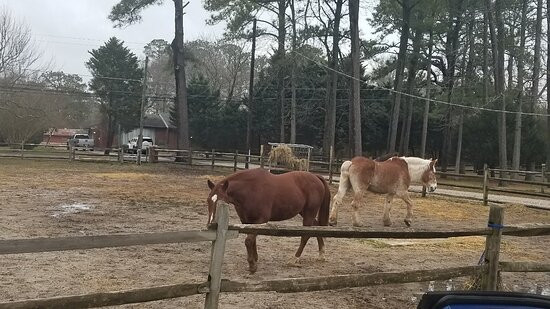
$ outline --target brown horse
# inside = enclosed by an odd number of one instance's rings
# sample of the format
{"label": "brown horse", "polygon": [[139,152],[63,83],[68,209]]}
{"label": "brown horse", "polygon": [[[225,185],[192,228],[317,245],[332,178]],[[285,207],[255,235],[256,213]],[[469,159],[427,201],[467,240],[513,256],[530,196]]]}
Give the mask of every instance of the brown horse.
{"label": "brown horse", "polygon": [[395,195],[400,198],[407,204],[407,214],[404,221],[407,226],[411,226],[412,216],[412,202],[408,193],[408,189],[411,183],[420,183],[427,187],[429,192],[433,192],[437,186],[435,166],[437,160],[429,160],[413,157],[394,157],[382,162],[374,161],[364,157],[355,157],[350,161],[346,161],[342,164],[341,169],[340,181],[338,193],[334,196],[334,200],[329,220],[331,225],[335,225],[337,222],[338,210],[343,198],[350,187],[354,190],[354,197],[351,205],[353,209],[352,220],[354,226],[360,226],[358,215],[358,209],[363,200],[364,194],[368,191],[380,194],[386,194],[386,202],[384,210],[383,222],[386,227],[392,225],[390,217],[391,203]]}
{"label": "brown horse", "polygon": [[[327,226],[331,198],[329,189],[325,180],[321,177],[308,172],[301,172],[295,171],[275,176],[265,169],[252,169],[234,173],[215,184],[208,180],[208,185],[211,190],[208,196],[208,223],[212,222],[215,214],[217,201],[221,200],[234,205],[242,224],[259,224],[271,221],[280,221],[290,219],[299,214],[303,217],[303,226],[320,225]],[[245,241],[250,272],[254,273],[257,269],[258,258],[255,234],[249,234]],[[309,238],[303,236],[299,247],[295,255],[295,262],[298,261]],[[323,238],[317,237],[320,258],[323,258],[324,250],[324,243]]]}

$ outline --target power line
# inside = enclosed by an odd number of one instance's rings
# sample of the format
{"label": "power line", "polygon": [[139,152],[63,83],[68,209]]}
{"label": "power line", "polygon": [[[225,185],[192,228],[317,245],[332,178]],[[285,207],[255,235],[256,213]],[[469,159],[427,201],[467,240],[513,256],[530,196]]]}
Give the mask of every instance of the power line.
{"label": "power line", "polygon": [[[425,100],[435,103],[458,107],[468,109],[500,113],[525,115],[534,116],[550,117],[550,114],[545,114],[529,112],[521,112],[504,110],[500,110],[483,107],[470,106],[462,104],[447,102],[430,98],[430,99],[416,95],[394,90],[394,89],[387,88],[376,85],[372,86],[394,93],[418,99]],[[302,57],[328,70],[351,79],[356,79],[352,76],[340,71],[333,69],[322,63],[316,60],[310,58],[294,50],[293,52]],[[359,79],[360,82],[367,83],[366,82]],[[497,98],[501,96],[499,95]]]}

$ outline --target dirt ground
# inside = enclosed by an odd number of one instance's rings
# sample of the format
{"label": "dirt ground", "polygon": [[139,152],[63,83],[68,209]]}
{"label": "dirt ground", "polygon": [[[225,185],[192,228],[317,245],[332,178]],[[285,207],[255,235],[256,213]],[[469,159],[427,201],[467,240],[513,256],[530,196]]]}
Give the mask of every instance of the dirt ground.
{"label": "dirt ground", "polygon": [[[192,169],[181,166],[158,164],[141,166],[58,161],[37,161],[14,159],[0,159],[0,239],[54,236],[67,236],[204,229],[207,215],[205,200],[208,193],[206,179],[220,179],[230,171],[213,172],[208,169]],[[2,256],[0,262],[0,302],[27,299],[120,290],[186,282],[202,282],[206,280],[210,253],[210,243],[197,243],[13,255]],[[286,265],[300,241],[296,238],[258,237],[259,267],[257,274],[248,276],[244,236],[228,241],[222,277],[237,280],[256,280],[295,277],[411,270],[443,267],[476,265],[484,248],[484,239],[480,237],[456,238],[448,240],[403,242],[399,241],[335,239],[326,240],[326,261],[318,261],[316,243],[310,240],[298,267]],[[428,282],[293,294],[259,293],[222,294],[220,308],[415,308],[420,294],[428,289]],[[372,195],[361,211],[361,217],[367,226],[390,230],[407,230],[422,229],[445,230],[485,226],[489,209],[478,202],[454,200],[431,196],[423,199],[415,195],[413,227],[407,229],[404,224],[405,209],[403,201],[396,201],[392,210],[393,227],[382,228],[383,197]],[[528,238],[505,237],[500,260],[550,263],[549,236]],[[503,275],[504,289],[527,291],[538,287],[550,292],[550,274],[517,274]],[[550,223],[550,212],[510,204],[505,211],[505,224],[536,223]],[[127,308],[203,308],[204,296],[197,296],[121,307]],[[460,278],[453,281],[435,282],[435,289],[462,288],[469,278]],[[351,226],[351,217],[348,194],[340,213],[339,225]],[[239,223],[238,218],[232,208],[230,222]],[[297,218],[287,224],[301,224]]]}

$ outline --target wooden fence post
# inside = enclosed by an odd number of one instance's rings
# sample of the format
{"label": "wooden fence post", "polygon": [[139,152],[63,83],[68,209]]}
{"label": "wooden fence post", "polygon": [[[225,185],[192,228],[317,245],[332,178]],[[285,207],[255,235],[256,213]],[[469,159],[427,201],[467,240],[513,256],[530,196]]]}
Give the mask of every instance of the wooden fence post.
{"label": "wooden fence post", "polygon": [[489,171],[488,166],[485,162],[484,166],[484,170],[483,187],[483,205],[488,205],[488,190],[489,192],[488,185],[488,177]]}
{"label": "wooden fence post", "polygon": [[[546,164],[542,164],[541,168],[542,180],[543,183],[546,182]],[[545,185],[542,185],[541,188],[541,193],[545,193]]]}
{"label": "wooden fence post", "polygon": [[235,151],[234,159],[234,163],[233,170],[236,171],[237,171],[237,162],[238,154],[238,150]]}
{"label": "wooden fence post", "polygon": [[68,159],[69,161],[73,161],[72,152],[73,148],[70,144],[69,146],[69,150],[68,154],[69,152]]}
{"label": "wooden fence post", "polygon": [[123,153],[122,148],[118,148],[117,155],[117,160],[119,163],[123,163]]}
{"label": "wooden fence post", "polygon": [[189,161],[189,164],[191,167],[192,163],[192,150],[193,149],[189,148],[189,159],[188,157]]}
{"label": "wooden fence post", "polygon": [[228,204],[220,201],[217,206],[214,222],[217,222],[216,238],[212,243],[210,267],[208,279],[207,283],[209,287],[209,290],[206,296],[204,309],[214,309],[218,308],[219,297],[221,282],[221,275],[224,255],[226,240],[226,236],[228,229],[229,213]]}
{"label": "wooden fence post", "polygon": [[424,197],[426,196],[426,187],[424,186],[422,186],[422,192],[421,196]]}
{"label": "wooden fence post", "polygon": [[245,161],[245,169],[249,169],[249,165],[250,161],[251,150],[249,148],[248,153],[248,154]]}
{"label": "wooden fence post", "polygon": [[491,234],[487,235],[486,239],[485,256],[485,261],[486,269],[483,271],[481,285],[483,291],[496,291],[498,287],[499,267],[499,256],[504,214],[504,207],[492,205],[490,208],[488,223],[488,227],[492,229]]}
{"label": "wooden fence post", "polygon": [[264,145],[261,145],[260,148],[260,167],[263,168],[264,168]]}
{"label": "wooden fence post", "polygon": [[154,163],[158,163],[158,152],[155,146],[152,146],[148,148],[149,150],[149,162]]}
{"label": "wooden fence post", "polygon": [[214,170],[215,164],[215,151],[216,150],[212,149],[211,158],[211,170]]}
{"label": "wooden fence post", "polygon": [[21,145],[20,150],[21,159],[24,159],[24,144],[22,141]]}
{"label": "wooden fence post", "polygon": [[307,158],[307,162],[306,171],[309,171],[310,169],[311,153],[311,148],[308,148]]}
{"label": "wooden fence post", "polygon": [[332,184],[333,180],[333,168],[334,150],[332,145],[330,146],[329,159],[329,164],[328,168],[329,176],[329,184]]}

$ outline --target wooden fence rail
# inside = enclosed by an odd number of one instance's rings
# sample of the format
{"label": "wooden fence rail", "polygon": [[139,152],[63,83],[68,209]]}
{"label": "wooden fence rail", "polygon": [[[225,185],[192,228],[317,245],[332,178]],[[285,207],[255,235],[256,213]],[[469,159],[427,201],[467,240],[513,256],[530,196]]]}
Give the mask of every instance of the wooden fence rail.
{"label": "wooden fence rail", "polygon": [[[479,190],[486,193],[487,197],[483,199],[484,204],[488,203],[488,192],[490,191],[537,197],[546,197],[550,198],[550,194],[546,188],[550,188],[550,182],[547,178],[546,166],[542,164],[541,171],[528,171],[493,169],[488,168],[485,172],[489,173],[486,185],[481,184],[477,186],[469,184],[454,183],[439,181],[441,185],[467,189]],[[267,157],[262,148],[259,154],[253,154],[249,151],[242,153],[236,152],[208,150],[182,150],[153,147],[148,149],[147,161],[152,163],[165,162],[168,158],[180,163],[205,166],[231,168],[235,171],[259,166],[263,167]],[[138,162],[134,159],[123,158],[122,149],[112,149],[111,151],[117,153],[117,157],[97,153],[75,152],[70,150],[50,152],[45,151],[37,152],[24,148],[39,146],[46,147],[46,145],[36,144],[27,144],[23,145],[17,144],[18,149],[1,149],[0,152],[9,153],[1,156],[42,159],[62,159],[68,157],[69,161],[93,158],[122,162]],[[334,182],[334,174],[338,173],[340,165],[343,160],[334,157],[334,153],[332,149],[328,158],[318,157],[314,160],[308,157],[308,170],[317,173],[327,175],[329,183]],[[491,181],[539,186],[541,192],[533,192],[522,190],[513,190],[497,187],[488,187]],[[502,172],[516,175],[520,174],[529,175],[541,175],[541,181],[510,179],[491,176],[495,172]],[[448,177],[484,180],[485,175],[467,174],[452,172],[437,172],[442,177]],[[279,172],[285,172],[284,168],[275,167],[271,169]],[[52,146],[62,148],[66,146]]]}

